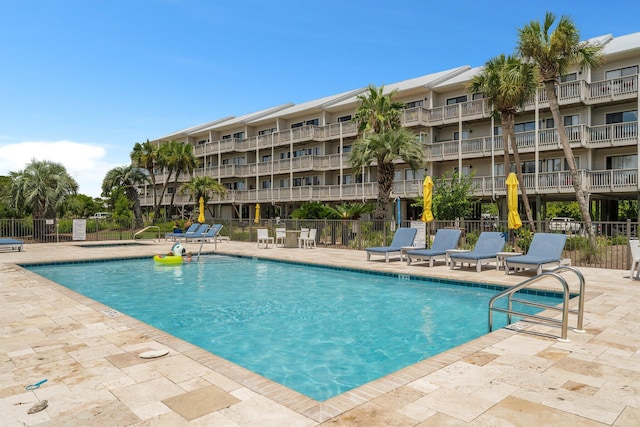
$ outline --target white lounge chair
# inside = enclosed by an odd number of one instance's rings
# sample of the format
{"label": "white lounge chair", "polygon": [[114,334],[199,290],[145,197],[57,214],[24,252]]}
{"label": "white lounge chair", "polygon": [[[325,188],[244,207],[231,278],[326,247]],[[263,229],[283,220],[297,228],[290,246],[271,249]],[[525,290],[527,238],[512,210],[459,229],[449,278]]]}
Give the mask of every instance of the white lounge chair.
{"label": "white lounge chair", "polygon": [[300,234],[298,238],[298,247],[301,248],[303,247],[304,241],[306,239],[309,237],[309,228],[301,228],[301,230]]}
{"label": "white lounge chair", "polygon": [[275,231],[276,232],[275,239],[275,245],[278,246],[279,244],[283,247],[285,246],[286,238],[286,228],[276,228]]}
{"label": "white lounge chair", "polygon": [[316,241],[317,229],[311,229],[310,228],[309,233],[307,237],[302,240],[302,244],[303,248],[311,248],[311,247],[315,248],[316,246]]}
{"label": "white lounge chair", "polygon": [[257,241],[258,247],[259,249],[262,242],[265,246],[265,248],[268,248],[269,243],[275,244],[274,243],[274,238],[269,236],[268,233],[268,229],[258,229],[257,232]]}
{"label": "white lounge chair", "polygon": [[631,259],[630,278],[636,280],[640,279],[640,240],[634,239],[629,241],[629,246],[631,255]]}

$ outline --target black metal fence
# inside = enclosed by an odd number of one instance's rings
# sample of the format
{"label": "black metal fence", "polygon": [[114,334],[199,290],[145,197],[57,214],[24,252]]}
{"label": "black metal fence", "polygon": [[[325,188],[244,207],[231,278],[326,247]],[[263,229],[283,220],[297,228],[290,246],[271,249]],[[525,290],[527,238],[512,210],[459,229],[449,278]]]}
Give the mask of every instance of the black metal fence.
{"label": "black metal fence", "polygon": [[[242,220],[214,220],[208,222],[223,224],[220,235],[234,241],[257,242],[257,228],[268,228],[270,236],[275,236],[275,228],[285,228],[290,231],[313,227],[317,230],[316,246],[328,248],[344,248],[360,250],[368,247],[389,245],[397,224],[387,221],[361,220],[299,220],[289,219],[285,220],[267,219],[258,222]],[[571,259],[572,265],[616,269],[629,269],[631,261],[627,241],[637,238],[638,223],[630,221],[618,222],[594,222],[591,227],[596,238],[591,241],[583,223],[573,221],[565,223],[546,221],[541,221],[535,225],[538,232],[566,233],[568,237],[563,257]],[[506,249],[525,253],[534,233],[526,226],[514,231],[508,229],[506,222],[490,219],[456,221],[435,221],[426,225],[424,240],[428,246],[438,228],[458,228],[462,230],[461,248],[472,248],[482,231],[503,231],[509,235]],[[0,237],[21,239],[26,243],[51,243],[78,240],[78,234],[74,235],[74,219],[48,219],[44,220],[22,219],[0,219]],[[92,241],[150,239],[164,238],[164,233],[172,231],[174,222],[147,224],[142,228],[135,228],[133,220],[97,219],[86,219],[82,224],[83,231],[81,240]],[[401,226],[408,227],[412,222],[404,221]]]}

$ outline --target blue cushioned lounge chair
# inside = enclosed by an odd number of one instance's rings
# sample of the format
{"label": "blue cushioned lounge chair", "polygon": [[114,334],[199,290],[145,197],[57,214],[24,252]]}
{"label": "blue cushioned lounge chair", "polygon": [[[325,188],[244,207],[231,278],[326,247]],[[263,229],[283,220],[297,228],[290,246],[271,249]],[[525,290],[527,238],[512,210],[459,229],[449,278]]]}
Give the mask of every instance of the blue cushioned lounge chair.
{"label": "blue cushioned lounge chair", "polygon": [[16,239],[10,238],[0,238],[0,247],[4,247],[8,248],[12,250],[23,251],[24,243],[24,242],[25,241]]}
{"label": "blue cushioned lounge chair", "polygon": [[560,266],[562,259],[562,254],[567,238],[566,234],[546,233],[535,233],[526,255],[518,255],[506,258],[505,263],[505,274],[509,274],[510,270],[519,268],[530,269],[536,268],[537,274],[541,274],[543,267],[550,266]]}
{"label": "blue cushioned lounge chair", "polygon": [[210,225],[208,224],[199,224],[199,225],[193,233],[188,232],[185,232],[184,236],[185,242],[191,241],[195,241],[197,239],[201,239],[206,233],[210,227]]}
{"label": "blue cushioned lounge chair", "polygon": [[497,253],[502,251],[506,242],[506,234],[501,232],[482,232],[479,237],[473,251],[450,254],[450,268],[453,269],[458,261],[463,267],[464,263],[475,264],[477,272],[481,272],[482,264],[487,264],[491,262],[497,262]]}
{"label": "blue cushioned lounge chair", "polygon": [[457,229],[439,229],[436,233],[430,249],[422,249],[410,250],[406,252],[407,256],[407,264],[410,265],[414,261],[429,261],[429,267],[433,267],[434,260],[439,259],[445,260],[447,250],[456,249],[461,235],[461,231]]}
{"label": "blue cushioned lounge chair", "polygon": [[408,247],[412,246],[415,237],[417,233],[417,228],[398,228],[395,233],[392,241],[389,246],[366,248],[368,262],[370,259],[371,255],[385,255],[385,262],[389,262],[389,256],[392,254],[396,254],[401,257],[401,251],[403,247]]}
{"label": "blue cushioned lounge chair", "polygon": [[193,233],[197,230],[200,225],[199,223],[192,223],[186,231],[182,232],[174,232],[166,233],[165,236],[165,240],[171,239],[174,241],[179,238],[184,237],[188,233]]}

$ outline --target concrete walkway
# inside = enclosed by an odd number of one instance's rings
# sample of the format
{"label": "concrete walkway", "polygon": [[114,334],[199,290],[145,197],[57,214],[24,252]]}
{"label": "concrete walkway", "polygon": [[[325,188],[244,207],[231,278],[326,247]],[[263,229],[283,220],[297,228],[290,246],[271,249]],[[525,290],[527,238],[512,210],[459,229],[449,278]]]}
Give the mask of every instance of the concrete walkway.
{"label": "concrete walkway", "polygon": [[[570,343],[505,328],[323,402],[318,402],[38,276],[21,268],[16,264],[148,256],[169,251],[171,242],[118,246],[95,242],[99,247],[85,248],[91,242],[26,245],[24,253],[0,251],[0,420],[2,426],[318,426],[426,426],[461,425],[500,426],[606,426],[639,426],[640,418],[640,282],[630,280],[627,271],[583,268],[587,283],[584,333],[569,332]],[[425,265],[408,266],[403,262],[366,261],[365,252],[335,249],[258,249],[255,243],[227,242],[218,244],[215,252],[499,284],[516,284],[531,275],[524,273],[508,275],[488,267],[478,274],[474,268],[451,271],[440,263],[431,269]],[[155,359],[142,359],[138,355],[150,350],[168,350],[168,355]],[[48,408],[29,415],[28,410],[41,400],[47,400]],[[560,330],[538,325],[526,329],[557,334]],[[27,391],[24,386],[47,378],[38,389]],[[578,282],[567,275],[573,292]],[[214,244],[207,244],[205,249],[214,251]],[[555,286],[546,282],[541,287]]]}

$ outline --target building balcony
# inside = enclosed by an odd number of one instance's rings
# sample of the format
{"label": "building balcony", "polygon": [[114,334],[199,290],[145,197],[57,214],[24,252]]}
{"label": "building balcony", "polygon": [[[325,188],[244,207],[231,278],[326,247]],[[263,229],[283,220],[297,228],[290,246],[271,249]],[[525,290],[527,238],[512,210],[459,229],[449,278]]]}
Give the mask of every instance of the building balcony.
{"label": "building balcony", "polygon": [[[638,121],[596,126],[579,125],[566,127],[565,131],[572,148],[586,147],[591,148],[614,147],[636,145],[638,136]],[[498,155],[504,155],[504,141],[502,135],[493,136],[493,145],[491,136],[465,139],[458,141],[446,141],[426,144],[426,156],[428,161],[456,160],[460,156],[467,158],[490,157],[492,153]],[[557,150],[562,148],[559,141],[557,129],[539,129],[537,146],[540,151]],[[536,147],[536,131],[515,133],[515,138],[519,153],[535,152]]]}
{"label": "building balcony", "polygon": [[[353,184],[301,186],[252,190],[229,190],[226,197],[214,196],[207,202],[210,204],[280,203],[314,201],[333,202],[358,200],[367,201],[376,200],[378,195],[377,183],[370,182]],[[617,169],[615,170],[599,170],[593,171],[579,170],[579,177],[583,190],[592,195],[604,194],[630,195],[638,192],[638,169]],[[566,171],[523,174],[524,184],[528,195],[565,195],[571,197],[575,193],[571,174]],[[505,176],[477,176],[471,178],[474,197],[487,198],[506,195]],[[420,196],[422,192],[422,180],[394,181],[391,197],[412,198]],[[188,195],[176,195],[174,202],[176,206],[193,205],[197,203]],[[152,206],[152,196],[141,196],[141,205]],[[165,194],[162,204],[169,205],[171,198],[171,194]]]}

